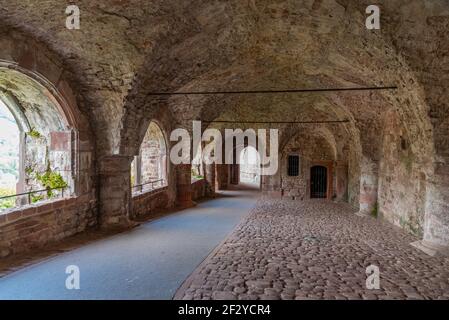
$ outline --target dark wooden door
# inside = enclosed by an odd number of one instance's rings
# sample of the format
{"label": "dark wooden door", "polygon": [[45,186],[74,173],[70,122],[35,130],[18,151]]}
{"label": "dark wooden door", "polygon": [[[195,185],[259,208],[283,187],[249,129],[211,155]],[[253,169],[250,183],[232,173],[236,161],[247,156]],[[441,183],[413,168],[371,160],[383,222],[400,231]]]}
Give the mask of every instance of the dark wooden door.
{"label": "dark wooden door", "polygon": [[311,198],[327,198],[327,180],[328,182],[327,173],[327,168],[323,166],[313,166],[311,169]]}

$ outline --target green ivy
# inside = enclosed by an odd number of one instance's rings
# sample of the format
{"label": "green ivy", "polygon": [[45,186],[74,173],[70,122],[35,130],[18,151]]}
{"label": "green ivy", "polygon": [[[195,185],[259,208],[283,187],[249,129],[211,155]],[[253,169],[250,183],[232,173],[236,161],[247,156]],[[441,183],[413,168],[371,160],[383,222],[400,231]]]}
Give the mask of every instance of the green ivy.
{"label": "green ivy", "polygon": [[26,175],[30,177],[34,172],[34,171],[33,167],[29,166],[30,167],[26,167],[25,170]]}
{"label": "green ivy", "polygon": [[371,215],[376,218],[378,217],[378,203],[376,202],[371,212]]}
{"label": "green ivy", "polygon": [[55,195],[52,189],[62,189],[68,187],[68,185],[60,174],[51,170],[49,166],[48,165],[47,171],[42,175],[38,173],[36,173],[36,178],[43,186],[47,191],[47,195],[50,199],[51,198]]}
{"label": "green ivy", "polygon": [[[1,200],[0,201],[0,209],[7,209],[11,208],[15,206],[15,197],[10,197],[12,198],[8,198]],[[15,190],[13,189],[4,188],[0,188],[0,196],[7,196],[15,194]]]}
{"label": "green ivy", "polygon": [[40,137],[42,136],[40,132],[38,132],[35,128],[31,128],[31,130],[26,134],[29,136],[36,139],[42,138]]}
{"label": "green ivy", "polygon": [[44,200],[44,196],[40,195],[32,195],[31,198],[31,200],[33,204],[38,202]]}

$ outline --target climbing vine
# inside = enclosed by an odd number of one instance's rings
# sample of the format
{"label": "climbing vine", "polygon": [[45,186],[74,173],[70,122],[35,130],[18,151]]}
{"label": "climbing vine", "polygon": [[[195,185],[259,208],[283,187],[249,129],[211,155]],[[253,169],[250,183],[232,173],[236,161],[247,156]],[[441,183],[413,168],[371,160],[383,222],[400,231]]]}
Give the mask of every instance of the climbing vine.
{"label": "climbing vine", "polygon": [[56,172],[51,170],[49,163],[48,164],[47,169],[45,173],[43,174],[36,173],[36,180],[38,180],[47,191],[47,196],[51,199],[54,195],[53,189],[62,189],[68,187],[68,185],[60,174]]}
{"label": "climbing vine", "polygon": [[[47,163],[47,170],[43,173],[35,172],[32,167],[27,167],[25,170],[27,175],[32,178],[36,179],[43,187],[46,191],[48,199],[55,196],[54,190],[60,190],[68,187],[67,183],[61,175],[57,172],[52,170],[48,161]],[[44,199],[44,196],[40,195],[32,195],[32,202],[35,203]]]}
{"label": "climbing vine", "polygon": [[29,136],[33,138],[38,139],[42,137],[41,133],[36,130],[35,128],[31,128],[31,130],[26,134]]}

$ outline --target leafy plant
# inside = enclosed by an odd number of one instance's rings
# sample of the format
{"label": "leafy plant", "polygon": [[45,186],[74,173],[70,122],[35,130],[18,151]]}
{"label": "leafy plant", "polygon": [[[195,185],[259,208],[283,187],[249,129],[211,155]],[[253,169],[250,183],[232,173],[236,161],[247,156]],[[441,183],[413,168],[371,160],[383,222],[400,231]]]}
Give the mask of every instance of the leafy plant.
{"label": "leafy plant", "polygon": [[36,139],[42,138],[40,137],[42,136],[40,132],[38,132],[35,128],[31,128],[31,130],[26,134],[29,136]]}
{"label": "leafy plant", "polygon": [[25,172],[27,176],[31,176],[33,174],[34,170],[31,166],[29,166],[25,168]]}
{"label": "leafy plant", "polygon": [[378,217],[378,203],[376,202],[372,210],[371,215],[376,218]]}
{"label": "leafy plant", "polygon": [[60,174],[56,172],[51,170],[49,162],[45,173],[43,174],[36,173],[36,178],[42,185],[47,191],[47,196],[51,199],[54,195],[53,189],[63,189],[69,186],[68,185],[67,183]]}
{"label": "leafy plant", "polygon": [[[6,209],[11,208],[15,206],[15,197],[10,197],[12,198],[8,198],[1,200],[0,201],[0,209]],[[0,197],[7,196],[15,194],[15,190],[6,188],[0,188]]]}
{"label": "leafy plant", "polygon": [[44,196],[40,195],[32,195],[31,197],[31,201],[33,204],[38,202],[44,200]]}

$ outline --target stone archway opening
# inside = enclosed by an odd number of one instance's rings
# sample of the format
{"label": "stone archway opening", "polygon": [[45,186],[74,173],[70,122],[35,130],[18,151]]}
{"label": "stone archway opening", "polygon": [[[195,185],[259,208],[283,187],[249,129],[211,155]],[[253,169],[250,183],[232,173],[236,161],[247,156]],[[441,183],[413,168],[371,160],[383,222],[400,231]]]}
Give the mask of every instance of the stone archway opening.
{"label": "stone archway opening", "polygon": [[153,121],[149,125],[146,133],[139,150],[139,154],[135,156],[131,166],[131,183],[133,193],[144,192],[154,190],[166,186],[168,182],[167,179],[168,169],[167,160],[168,162],[167,149],[167,145],[164,133],[158,124]]}
{"label": "stone archway opening", "polygon": [[[2,192],[2,206],[4,210],[66,197],[75,194],[77,162],[76,147],[76,130],[69,122],[70,115],[66,114],[63,99],[47,80],[36,74],[1,65],[0,70],[0,105],[3,120],[2,131],[6,131],[2,136],[2,163],[7,162],[5,170],[10,171],[10,176],[2,174],[2,184],[7,184],[7,191]],[[14,185],[12,177],[16,180]]]}
{"label": "stone archway opening", "polygon": [[260,188],[261,178],[260,158],[257,150],[253,146],[248,146],[242,150],[240,154],[239,171],[239,183],[241,184],[248,185],[254,187]]}
{"label": "stone archway opening", "polygon": [[[20,175],[19,161],[20,157],[20,139],[21,131],[13,115],[1,99],[0,101],[0,197],[11,195],[17,193],[17,189]],[[15,207],[15,202],[13,198],[0,200],[0,210]]]}

